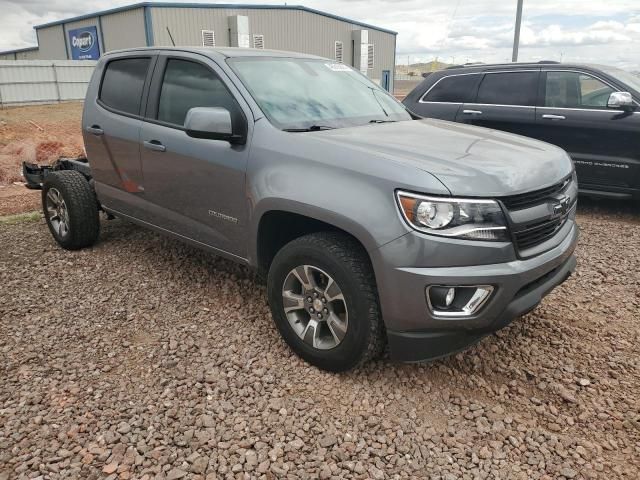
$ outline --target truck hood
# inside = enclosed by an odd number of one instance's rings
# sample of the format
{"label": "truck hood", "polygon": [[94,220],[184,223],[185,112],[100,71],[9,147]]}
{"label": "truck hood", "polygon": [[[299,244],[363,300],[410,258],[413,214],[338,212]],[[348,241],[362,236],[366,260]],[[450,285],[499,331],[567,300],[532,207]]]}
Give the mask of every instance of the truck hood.
{"label": "truck hood", "polygon": [[497,196],[510,195],[540,189],[554,184],[572,172],[572,163],[567,154],[559,148],[549,144],[524,137],[493,130],[433,119],[425,119],[338,129],[306,134],[322,142],[363,151],[374,157],[380,157],[395,162],[399,168],[412,167],[426,171],[438,178],[449,190],[453,196]]}

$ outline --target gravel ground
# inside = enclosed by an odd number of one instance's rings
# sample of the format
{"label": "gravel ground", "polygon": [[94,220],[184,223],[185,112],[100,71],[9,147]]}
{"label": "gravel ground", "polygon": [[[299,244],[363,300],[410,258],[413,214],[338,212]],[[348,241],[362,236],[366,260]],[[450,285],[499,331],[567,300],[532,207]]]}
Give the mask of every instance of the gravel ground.
{"label": "gravel ground", "polygon": [[99,245],[89,250],[68,253],[56,247],[42,219],[0,223],[0,479],[19,478],[199,479],[226,478],[363,478],[638,479],[640,472],[640,208],[596,207],[586,201],[578,218],[582,229],[578,273],[550,296],[535,311],[466,352],[431,364],[397,365],[383,359],[348,374],[332,375],[308,366],[291,354],[273,327],[263,289],[246,269],[116,220],[104,223]]}

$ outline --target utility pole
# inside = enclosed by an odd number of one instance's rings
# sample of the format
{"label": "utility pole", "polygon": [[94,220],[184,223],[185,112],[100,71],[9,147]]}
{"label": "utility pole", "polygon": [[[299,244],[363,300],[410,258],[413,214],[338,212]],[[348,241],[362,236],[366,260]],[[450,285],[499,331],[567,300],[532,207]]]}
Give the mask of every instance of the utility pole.
{"label": "utility pole", "polygon": [[522,18],[523,0],[517,0],[517,8],[515,28],[513,49],[512,58],[512,62],[517,62],[518,58],[518,54],[520,37],[521,22]]}

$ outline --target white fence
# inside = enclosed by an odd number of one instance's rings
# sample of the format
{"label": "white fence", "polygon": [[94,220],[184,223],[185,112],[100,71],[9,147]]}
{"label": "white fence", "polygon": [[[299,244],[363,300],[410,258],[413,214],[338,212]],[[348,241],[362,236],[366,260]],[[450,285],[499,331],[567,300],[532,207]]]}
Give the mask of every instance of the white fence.
{"label": "white fence", "polygon": [[66,60],[54,61],[32,60],[0,60],[0,106],[27,104],[52,103],[84,99],[88,83],[96,64],[96,61],[80,61]]}

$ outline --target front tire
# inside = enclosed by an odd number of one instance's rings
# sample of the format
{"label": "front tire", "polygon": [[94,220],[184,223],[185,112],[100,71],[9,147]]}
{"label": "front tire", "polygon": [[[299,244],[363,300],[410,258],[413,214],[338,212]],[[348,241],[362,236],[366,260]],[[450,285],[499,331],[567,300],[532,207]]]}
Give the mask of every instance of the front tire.
{"label": "front tire", "polygon": [[82,174],[73,170],[67,170],[49,173],[43,182],[42,197],[42,203],[44,215],[51,234],[60,246],[69,250],[76,250],[93,245],[98,238],[99,230],[99,218],[97,200],[92,187]]}
{"label": "front tire", "polygon": [[269,270],[267,282],[269,303],[276,326],[291,349],[304,360],[324,370],[336,372],[349,370],[381,354],[385,344],[384,326],[381,317],[374,274],[368,257],[362,246],[351,237],[337,232],[322,232],[303,236],[285,245],[276,255]]}

